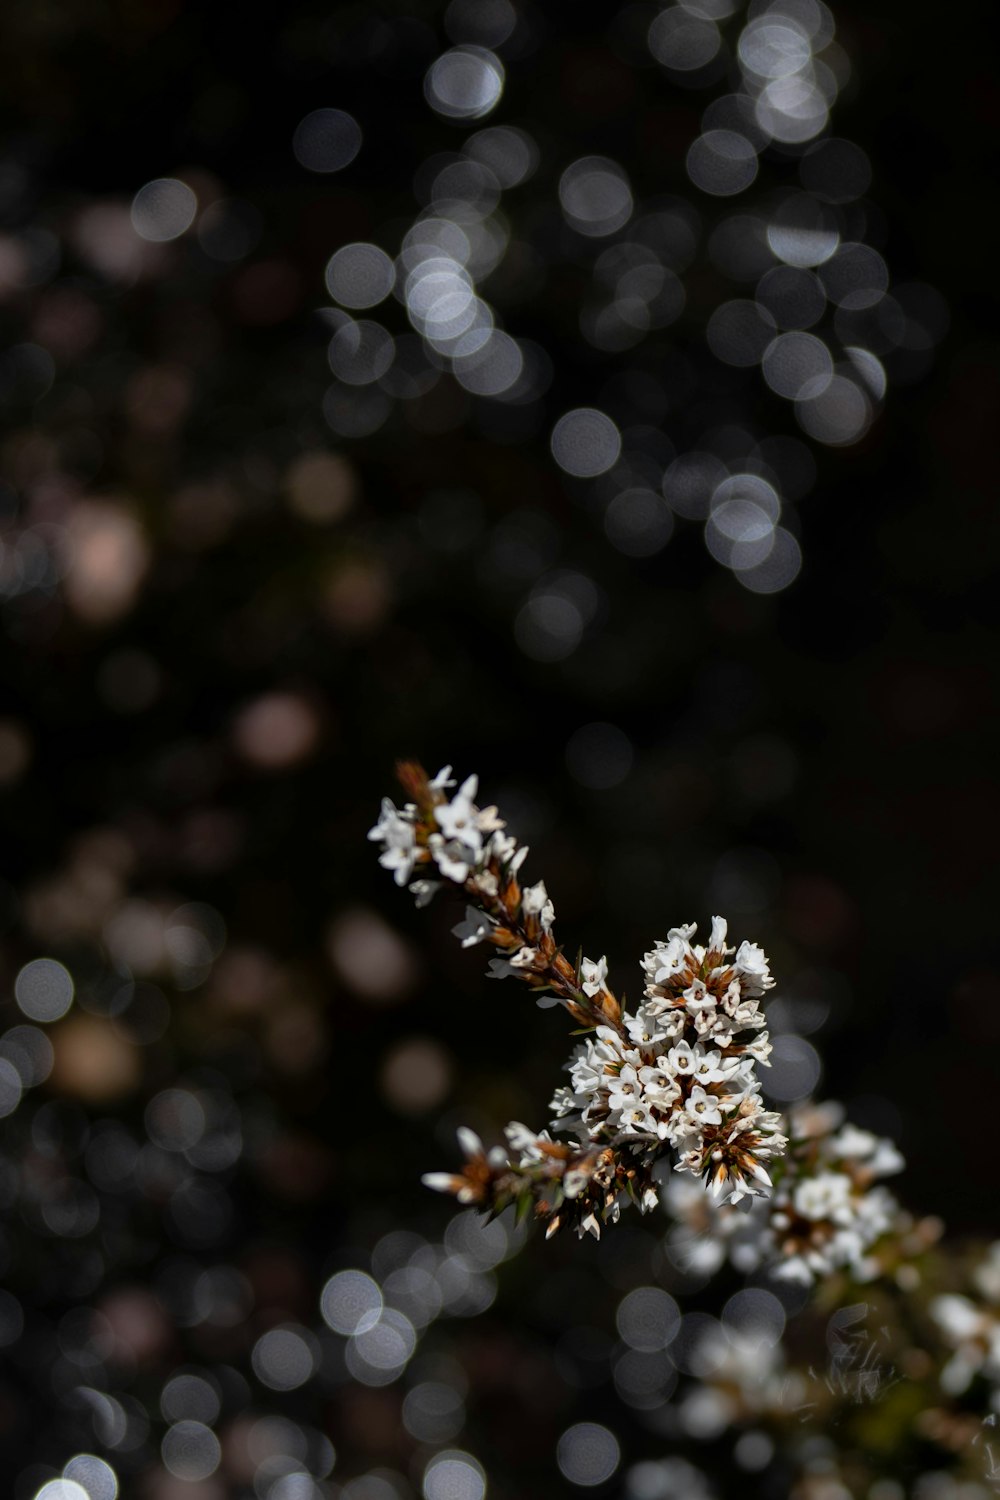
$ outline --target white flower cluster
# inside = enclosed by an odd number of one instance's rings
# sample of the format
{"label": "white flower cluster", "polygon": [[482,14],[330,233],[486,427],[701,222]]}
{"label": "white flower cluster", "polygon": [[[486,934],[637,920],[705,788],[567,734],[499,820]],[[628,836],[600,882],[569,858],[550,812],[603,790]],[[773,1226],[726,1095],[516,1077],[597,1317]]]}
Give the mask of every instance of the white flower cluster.
{"label": "white flower cluster", "polygon": [[686,1351],[687,1364],[697,1380],[674,1401],[680,1428],[697,1439],[712,1441],[728,1430],[747,1426],[756,1420],[789,1414],[806,1399],[806,1386],[799,1373],[787,1367],[781,1339],[777,1336],[769,1337],[766,1323],[742,1329],[706,1318]]}
{"label": "white flower cluster", "polygon": [[[576,1048],[567,1066],[572,1082],[557,1091],[551,1105],[564,1128],[578,1129],[584,1138],[643,1146],[667,1142],[680,1158],[676,1168],[701,1176],[709,1171],[714,1190],[722,1201],[763,1194],[772,1184],[763,1162],[784,1149],[786,1139],[779,1133],[780,1115],[764,1110],[754,1064],[766,1061],[771,1048],[758,1000],[773,984],[763,952],[746,941],[737,950],[726,945],[726,921],[715,917],[707,946],[693,945],[694,924],[674,929],[644,957],[645,1002],[636,1013],[623,1015],[624,1036],[611,1026],[598,1026],[594,1037]],[[599,965],[583,962],[583,990],[595,994],[607,974],[603,958]]]}
{"label": "white flower cluster", "polygon": [[[849,1268],[855,1279],[866,1280],[878,1274],[878,1262],[867,1252],[893,1226],[899,1212],[895,1197],[876,1181],[903,1169],[905,1161],[892,1142],[845,1122],[820,1136],[816,1158],[801,1176],[790,1173],[775,1195],[769,1226],[782,1253],[776,1274],[808,1283],[841,1268]],[[802,1113],[833,1127],[843,1119],[843,1107],[832,1103]],[[794,1115],[791,1130],[797,1131]]]}
{"label": "white flower cluster", "polygon": [[[521,917],[532,921],[538,933],[551,934],[555,916],[553,904],[547,893],[544,881],[540,881],[521,891]],[[541,957],[538,947],[527,942],[506,958],[492,958],[489,963],[488,977],[498,979],[532,968]],[[482,926],[481,914],[473,908],[467,908],[466,921],[452,929],[466,947],[483,940],[494,924],[487,919],[488,925]],[[537,1002],[543,1009],[560,1003],[556,996],[544,995]],[[475,919],[477,923],[474,936],[469,934],[469,923]]]}
{"label": "white flower cluster", "polygon": [[[522,1169],[543,1166],[551,1161],[554,1152],[566,1146],[554,1140],[548,1131],[535,1132],[521,1122],[513,1121],[504,1130],[513,1155]],[[577,1165],[568,1167],[561,1177],[560,1184],[563,1197],[572,1201],[582,1194],[594,1178],[596,1159],[581,1156]],[[590,1214],[581,1221],[579,1233],[588,1232],[600,1239],[600,1227],[596,1215]],[[655,1190],[649,1189],[641,1205],[644,1212],[655,1206],[658,1200]],[[617,1223],[620,1216],[620,1202],[614,1201],[607,1214],[606,1222]]]}
{"label": "white flower cluster", "polygon": [[893,1143],[843,1121],[843,1106],[831,1102],[820,1105],[804,1104],[793,1109],[786,1125],[795,1143],[771,1199],[747,1214],[714,1207],[704,1194],[693,1193],[679,1181],[669,1186],[665,1205],[677,1222],[670,1236],[671,1253],[680,1266],[712,1273],[727,1256],[740,1271],[748,1273],[768,1262],[775,1275],[808,1284],[839,1269],[847,1269],[858,1281],[872,1278],[880,1268],[869,1252],[878,1239],[895,1225],[899,1210],[894,1196],[877,1181],[904,1168],[905,1162]]}
{"label": "white flower cluster", "polygon": [[[424,823],[420,810],[411,802],[398,809],[389,798],[383,798],[379,820],[368,832],[368,838],[384,846],[378,862],[393,873],[397,885],[407,885],[416,867],[433,865],[442,879],[463,884],[471,878],[484,895],[496,895],[496,880],[485,867],[494,859],[516,873],[529,851],[503,832],[504,825],[495,807],[479,808],[474,801],[478,788],[478,776],[469,775],[450,800],[442,800],[432,808],[433,828],[423,844],[417,837]],[[426,905],[442,882],[421,878],[408,885],[419,906]],[[431,792],[443,792],[457,786],[447,765],[427,782]]]}
{"label": "white flower cluster", "polygon": [[983,1301],[977,1302],[966,1296],[951,1293],[935,1297],[930,1306],[930,1311],[953,1355],[941,1371],[941,1385],[949,1395],[959,1395],[966,1390],[975,1376],[981,1374],[995,1386],[992,1403],[995,1411],[1000,1405],[1000,1241],[989,1246],[985,1260],[973,1271],[972,1280]]}

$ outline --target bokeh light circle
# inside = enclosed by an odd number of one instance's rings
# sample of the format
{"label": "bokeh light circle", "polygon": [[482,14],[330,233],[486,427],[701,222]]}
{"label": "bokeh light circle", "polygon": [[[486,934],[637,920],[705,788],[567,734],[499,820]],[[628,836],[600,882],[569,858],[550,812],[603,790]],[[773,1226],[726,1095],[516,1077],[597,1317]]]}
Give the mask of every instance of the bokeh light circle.
{"label": "bokeh light circle", "polygon": [[0,1057],[0,1118],[5,1118],[14,1112],[20,1103],[23,1091],[23,1084],[20,1074],[13,1064],[5,1058]]}
{"label": "bokeh light circle", "polygon": [[186,183],[174,178],[160,178],[149,182],[136,193],[131,206],[131,220],[136,233],[145,240],[156,243],[165,243],[179,238],[194,223],[198,208],[197,196]]}
{"label": "bokeh light circle", "polygon": [[561,205],[568,223],[581,234],[592,237],[602,237],[621,229],[633,213],[633,199],[629,182],[622,168],[608,157],[590,156],[579,159],[566,168],[560,177],[558,191]]}
{"label": "bokeh light circle", "polygon": [[723,1308],[721,1320],[726,1333],[741,1342],[770,1347],[779,1344],[785,1329],[786,1318],[784,1306],[774,1294],[763,1288],[747,1287],[730,1297]]}
{"label": "bokeh light circle", "polygon": [[80,1485],[85,1491],[89,1500],[115,1500],[119,1492],[118,1478],[113,1468],[104,1459],[88,1453],[81,1453],[72,1458],[64,1467],[63,1477]]}
{"label": "bokeh light circle", "polygon": [[759,168],[757,153],[749,139],[739,132],[723,129],[712,129],[699,136],[689,149],[686,160],[686,168],[691,181],[701,190],[715,197],[732,197],[744,191],[755,181]]}
{"label": "bokeh light circle", "polygon": [[593,408],[579,408],[568,412],[558,419],[552,431],[550,443],[552,453],[558,465],[567,473],[575,477],[593,477],[610,469],[617,460],[621,451],[621,435],[615,423],[603,412]]}
{"label": "bokeh light circle", "polygon": [[662,1350],[668,1347],[680,1327],[681,1315],[676,1301],[664,1289],[648,1286],[634,1288],[621,1300],[616,1313],[616,1323],[620,1337],[633,1349],[650,1352]]}
{"label": "bokeh light circle", "polygon": [[872,415],[870,403],[864,391],[856,381],[836,372],[816,394],[807,387],[796,402],[796,418],[805,432],[816,440],[829,446],[845,446],[857,441],[868,428]]}
{"label": "bokeh light circle", "polygon": [[424,90],[428,102],[436,112],[446,118],[458,121],[482,118],[494,108],[501,96],[504,84],[504,69],[497,55],[486,49],[474,46],[461,46],[444,53],[432,64],[425,77]]}
{"label": "bokeh light circle", "polygon": [[560,1471],[570,1483],[583,1487],[594,1487],[605,1483],[615,1472],[620,1462],[620,1447],[614,1434],[605,1426],[591,1422],[582,1422],[569,1427],[561,1436],[557,1445],[557,1460]]}
{"label": "bokeh light circle", "polygon": [[357,156],[362,146],[362,133],[357,121],[345,111],[335,108],[320,108],[305,116],[295,129],[292,145],[293,152],[300,165],[310,171],[323,174],[337,172],[348,166]]}
{"label": "bokeh light circle", "polygon": [[346,1269],[334,1274],[324,1285],[320,1301],[320,1311],[326,1324],[336,1332],[346,1335],[361,1333],[374,1326],[380,1318],[383,1307],[383,1297],[377,1282],[368,1274],[358,1269]]}
{"label": "bokeh light circle", "polygon": [[649,49],[656,60],[669,70],[684,73],[700,70],[713,61],[719,52],[721,44],[720,32],[714,21],[700,10],[679,6],[669,6],[661,11],[651,22],[648,33]]}
{"label": "bokeh light circle", "polygon": [[783,1103],[790,1103],[807,1097],[815,1091],[822,1073],[822,1065],[816,1048],[804,1038],[793,1033],[783,1033],[773,1038],[770,1065],[763,1077],[764,1091],[773,1099]]}
{"label": "bokeh light circle", "polygon": [[271,1329],[258,1338],[251,1353],[251,1361],[254,1371],[261,1383],[274,1390],[287,1391],[297,1389],[309,1380],[315,1369],[315,1352],[303,1331],[288,1327]]}
{"label": "bokeh light circle", "polygon": [[482,1500],[486,1493],[486,1478],[482,1467],[472,1455],[460,1450],[444,1450],[430,1459],[424,1471],[422,1485],[423,1500]]}
{"label": "bokeh light circle", "polygon": [[395,279],[395,269],[392,259],[376,245],[365,242],[356,242],[341,247],[331,258],[327,265],[325,276],[327,288],[332,298],[343,306],[355,309],[365,309],[375,306],[391,293]]}
{"label": "bokeh light circle", "polygon": [[44,1023],[56,1021],[68,1013],[74,997],[74,985],[72,977],[64,965],[51,958],[40,958],[31,961],[22,967],[15,980],[15,997],[22,1012],[32,1020]]}
{"label": "bokeh light circle", "polygon": [[161,1456],[165,1467],[175,1478],[191,1482],[207,1479],[218,1467],[221,1460],[221,1448],[218,1438],[209,1426],[195,1421],[184,1420],[169,1427],[161,1442]]}

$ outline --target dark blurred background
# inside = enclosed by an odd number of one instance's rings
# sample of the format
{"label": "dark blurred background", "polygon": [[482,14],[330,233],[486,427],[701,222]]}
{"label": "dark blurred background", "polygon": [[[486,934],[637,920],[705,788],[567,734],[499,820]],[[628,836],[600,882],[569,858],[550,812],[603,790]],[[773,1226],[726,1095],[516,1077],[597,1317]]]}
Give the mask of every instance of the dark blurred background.
{"label": "dark blurred background", "polygon": [[[112,1473],[126,1495],[371,1500],[479,1500],[472,1467],[435,1490],[427,1457],[450,1445],[476,1454],[497,1497],[578,1492],[553,1459],[558,1432],[591,1417],[617,1431],[626,1463],[665,1452],[669,1422],[586,1371],[606,1357],[622,1290],[664,1276],[657,1226],[624,1223],[598,1248],[531,1243],[495,1280],[490,1247],[440,1252],[450,1207],[418,1186],[421,1171],[455,1161],[454,1125],[467,1120],[492,1141],[511,1116],[540,1126],[568,1044],[560,1019],[492,986],[451,937],[447,903],[416,914],[364,839],[400,755],[479,773],[552,893],[567,950],[609,955],[615,988],[638,995],[640,954],[671,925],[721,912],[773,957],[776,1103],[814,1091],[846,1100],[852,1119],[897,1137],[910,1163],[901,1195],[960,1234],[992,1229],[988,1149],[1000,1015],[995,929],[997,265],[987,212],[997,172],[997,96],[985,8],[839,4],[827,68],[837,100],[812,137],[759,143],[760,177],[740,195],[715,187],[687,154],[710,100],[739,91],[736,42],[748,16],[708,4],[728,41],[700,67],[645,43],[657,6],[289,5],[269,14],[169,3],[11,4],[5,6],[0,174],[3,1035],[0,1454],[17,1500],[113,1500]],[[760,225],[803,210],[809,155],[831,133],[872,169],[858,198],[815,192],[819,222],[879,252],[892,280],[830,301],[815,335],[874,350],[888,379],[884,400],[859,380],[857,431],[780,394],[717,318],[775,263]],[[397,295],[370,309],[328,265],[341,246],[430,246],[450,211],[483,263],[475,284],[524,366],[514,385],[427,335]],[[705,472],[756,475],[782,497],[781,567],[726,564],[699,500],[670,503],[677,455],[707,453]],[[417,1353],[345,1360],[344,1328],[320,1315],[320,1292],[339,1271],[395,1271]],[[589,474],[559,460],[557,420],[596,409],[622,453]],[[606,288],[635,264],[684,294],[658,316]],[[487,93],[504,70],[502,96],[477,114],[443,64],[465,45]],[[559,174],[596,156],[612,164],[576,200]],[[451,1253],[460,1290],[418,1294],[420,1276]],[[601,226],[602,194],[624,179],[633,200],[621,225]],[[828,26],[826,8],[801,0],[799,32]]]}

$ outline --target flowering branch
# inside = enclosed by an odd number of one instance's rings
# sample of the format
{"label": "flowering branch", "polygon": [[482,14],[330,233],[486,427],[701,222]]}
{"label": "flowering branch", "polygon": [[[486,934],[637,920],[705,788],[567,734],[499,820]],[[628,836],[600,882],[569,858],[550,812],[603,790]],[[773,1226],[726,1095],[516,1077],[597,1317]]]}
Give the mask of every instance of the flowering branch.
{"label": "flowering branch", "polygon": [[[453,929],[465,948],[486,942],[499,953],[490,962],[490,977],[513,977],[529,986],[542,1006],[561,1004],[590,1035],[574,1049],[566,1066],[571,1078],[551,1099],[552,1124],[568,1141],[514,1122],[505,1129],[510,1150],[486,1150],[471,1130],[459,1132],[466,1160],[461,1172],[427,1174],[425,1183],[494,1214],[514,1204],[520,1216],[532,1210],[550,1235],[564,1225],[599,1236],[601,1223],[615,1221],[625,1200],[648,1212],[662,1199],[680,1222],[703,1218],[718,1245],[739,1244],[745,1262],[749,1224],[757,1260],[778,1259],[785,1273],[809,1279],[836,1265],[863,1269],[870,1246],[892,1225],[898,1206],[876,1180],[903,1165],[894,1147],[841,1122],[834,1105],[798,1111],[790,1125],[763,1104],[756,1067],[767,1064],[771,1048],[761,1003],[774,984],[764,952],[755,943],[727,944],[727,922],[715,916],[706,945],[694,944],[695,924],[674,928],[643,957],[644,1001],[634,1013],[626,1012],[608,985],[607,959],[568,961],[553,936],[554,909],[543,882],[522,888],[518,876],[528,851],[509,834],[495,807],[477,807],[475,775],[456,788],[448,766],[432,779],[415,763],[397,768],[408,799],[400,809],[387,798],[369,838],[383,846],[379,861],[425,905],[443,885],[464,895],[466,918]],[[746,1198],[751,1214],[732,1212]]]}
{"label": "flowering branch", "polygon": [[[419,765],[401,762],[396,771],[411,800],[400,810],[384,798],[380,818],[367,837],[384,845],[379,863],[394,871],[397,884],[408,884],[419,906],[426,905],[443,883],[464,892],[470,900],[465,921],[453,929],[465,948],[487,941],[504,956],[490,962],[490,978],[517,977],[551,1004],[560,1003],[583,1025],[621,1027],[621,1007],[607,986],[607,962],[583,959],[578,969],[565,958],[553,938],[554,909],[543,882],[522,889],[517,875],[529,851],[506,832],[495,807],[480,809],[474,803],[479,778],[470,775],[450,800],[444,793],[455,786],[448,766],[431,780]],[[440,878],[409,880],[415,870],[430,869]]]}

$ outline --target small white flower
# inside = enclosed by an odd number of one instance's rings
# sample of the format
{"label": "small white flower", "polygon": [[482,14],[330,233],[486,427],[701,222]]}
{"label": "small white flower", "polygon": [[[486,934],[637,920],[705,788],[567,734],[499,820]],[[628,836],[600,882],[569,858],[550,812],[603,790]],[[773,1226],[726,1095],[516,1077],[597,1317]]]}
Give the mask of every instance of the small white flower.
{"label": "small white flower", "polygon": [[878,1139],[873,1133],[855,1126],[847,1122],[831,1140],[830,1144],[840,1156],[863,1158],[869,1156],[877,1144]]}
{"label": "small white flower", "polygon": [[745,1029],[762,1029],[766,1024],[765,1019],[759,1008],[756,998],[742,1001],[733,1014],[732,1019],[734,1028],[738,1030]]}
{"label": "small white flower", "polygon": [[758,1119],[762,1109],[759,1099],[754,1092],[759,1086],[754,1073],[752,1061],[745,1059],[726,1059],[724,1066],[730,1062],[738,1062],[740,1065],[724,1076],[723,1080],[726,1088],[725,1100],[727,1109],[737,1105],[742,1106],[744,1100],[751,1100],[754,1111],[754,1117]]}
{"label": "small white flower", "polygon": [[522,1155],[521,1166],[526,1165],[530,1162],[536,1162],[543,1159],[545,1154],[539,1148],[541,1142],[551,1143],[551,1138],[547,1130],[537,1134],[521,1122],[513,1121],[507,1125],[504,1132],[512,1151]]}
{"label": "small white flower", "polygon": [[450,802],[440,804],[434,808],[434,817],[438,827],[447,839],[454,838],[467,841],[469,835],[479,835],[476,823],[479,810],[473,801],[478,787],[478,777],[472,774],[463,783]]}
{"label": "small white flower", "polygon": [[831,1152],[840,1157],[863,1161],[870,1172],[875,1176],[886,1176],[902,1170],[906,1165],[902,1155],[891,1141],[876,1136],[847,1122],[830,1141]]}
{"label": "small white flower", "polygon": [[717,1097],[709,1093],[700,1085],[694,1085],[688,1097],[685,1107],[688,1115],[700,1125],[709,1124],[721,1124],[722,1116],[719,1106],[719,1101]]}
{"label": "small white flower", "polygon": [[506,826],[504,821],[498,816],[498,809],[494,804],[486,808],[477,810],[476,825],[481,833],[493,833],[501,830]]}
{"label": "small white flower", "polygon": [[612,1113],[628,1107],[641,1100],[642,1088],[637,1076],[636,1069],[630,1065],[625,1065],[618,1075],[608,1080],[608,1100]]}
{"label": "small white flower", "polygon": [[730,1176],[726,1185],[729,1190],[728,1197],[728,1202],[735,1206],[745,1198],[766,1197],[767,1193],[765,1188],[770,1186],[770,1180],[765,1172],[766,1184],[762,1185],[749,1178],[736,1174]]}
{"label": "small white flower", "polygon": [[639,1099],[623,1108],[617,1121],[617,1127],[623,1134],[650,1134],[655,1135],[657,1131],[657,1123],[648,1104]]}
{"label": "small white flower", "polygon": [[383,798],[379,820],[368,832],[367,839],[383,843],[385,847],[379,858],[380,865],[393,871],[396,884],[402,886],[409,881],[416,859],[417,851],[414,826],[399,813],[389,798]]}
{"label": "small white flower", "polygon": [[580,1168],[571,1168],[563,1174],[563,1190],[567,1198],[572,1199],[578,1196],[587,1185],[590,1179],[590,1172]]}
{"label": "small white flower", "polygon": [[708,951],[720,953],[724,956],[726,951],[726,941],[728,926],[726,919],[719,916],[713,916],[711,930],[707,946]]}
{"label": "small white flower", "polygon": [[658,1015],[647,1007],[641,1007],[635,1015],[626,1014],[623,1018],[627,1033],[632,1041],[643,1047],[649,1047],[668,1038],[676,1033],[665,1015]]}
{"label": "small white flower", "polygon": [[506,864],[513,856],[517,848],[516,840],[512,837],[501,832],[494,832],[488,841],[486,847],[486,853],[489,857],[494,858],[501,864]]}
{"label": "small white flower", "polygon": [[658,986],[667,983],[678,973],[688,968],[693,957],[688,940],[695,929],[693,924],[686,928],[672,929],[666,942],[658,942],[650,953],[645,955],[643,966],[652,983]]}
{"label": "small white flower", "polygon": [[597,995],[605,986],[608,974],[606,956],[596,962],[586,958],[581,959],[581,988],[585,994],[592,997]]}
{"label": "small white flower", "polygon": [[512,956],[509,961],[513,968],[530,968],[539,957],[537,948],[525,945]]}
{"label": "small white flower", "polygon": [[430,780],[429,785],[433,790],[444,790],[455,786],[455,782],[452,778],[452,767],[449,765],[441,769],[434,778]]}
{"label": "small white flower", "polygon": [[565,1066],[570,1073],[574,1088],[579,1092],[592,1093],[605,1088],[609,1081],[607,1066],[630,1061],[624,1055],[618,1035],[609,1027],[599,1027],[596,1033],[596,1040],[588,1038],[586,1042],[576,1048]]}
{"label": "small white flower", "polygon": [[453,935],[459,938],[463,948],[474,946],[485,939],[496,924],[487,914],[471,906],[467,906],[465,920],[452,928]]}
{"label": "small white flower", "polygon": [[675,1074],[688,1075],[694,1073],[700,1060],[700,1052],[696,1052],[686,1041],[679,1041],[667,1054],[667,1065]]}
{"label": "small white flower", "polygon": [[905,1169],[906,1163],[905,1159],[894,1143],[887,1139],[879,1139],[875,1149],[867,1164],[870,1170],[877,1176],[889,1176]]}
{"label": "small white flower", "polygon": [[472,883],[475,890],[488,899],[495,899],[499,891],[499,883],[495,874],[487,870],[481,870],[474,873],[472,877]]}
{"label": "small white flower", "polygon": [[930,1313],[949,1339],[956,1343],[975,1338],[981,1332],[984,1321],[983,1314],[968,1298],[955,1294],[946,1294],[935,1297],[930,1306]]}
{"label": "small white flower", "polygon": [[429,835],[428,846],[442,873],[448,878],[463,883],[481,858],[483,851],[483,841],[478,822],[479,810],[473,801],[478,785],[478,778],[474,774],[466,779],[450,802],[435,806],[433,815],[439,832]]}
{"label": "small white flower", "polygon": [[721,1016],[717,1015],[704,1015],[695,1020],[695,1028],[699,1037],[712,1044],[716,1048],[723,1049],[729,1047],[732,1043],[734,1034],[732,1023]]}
{"label": "small white flower", "polygon": [[743,1002],[743,998],[739,980],[734,978],[722,995],[719,1003],[721,1012],[731,1017],[735,1014]]}
{"label": "small white flower", "polygon": [[[662,1028],[666,1036],[671,1038],[678,1037],[683,1031],[687,1022],[687,1016],[684,1008],[669,1004],[663,997],[655,996],[647,999],[641,1008],[645,1015],[656,1019],[658,1028]],[[649,996],[651,992],[648,988],[644,993]]]}
{"label": "small white flower", "polygon": [[663,1108],[667,1107],[680,1096],[681,1090],[671,1073],[665,1068],[658,1066],[645,1066],[639,1070],[638,1077],[644,1088],[644,1096],[650,1104]]}
{"label": "small white flower", "polygon": [[412,840],[413,827],[401,817],[391,799],[382,797],[378,822],[367,833],[368,841],[391,842],[399,833],[408,834]]}
{"label": "small white flower", "polygon": [[408,850],[389,846],[379,858],[379,863],[385,868],[393,871],[396,884],[401,886],[407,883],[412,873],[415,861],[415,848]]}
{"label": "small white flower", "polygon": [[456,1133],[459,1144],[466,1157],[470,1159],[479,1156],[485,1156],[485,1149],[482,1141],[472,1129],[466,1126],[459,1126]]}
{"label": "small white flower", "polygon": [[430,1172],[422,1175],[421,1182],[427,1187],[435,1191],[450,1193],[454,1191],[458,1179],[455,1174],[451,1174],[444,1172]]}
{"label": "small white flower", "polygon": [[674,1170],[678,1172],[689,1172],[696,1176],[700,1176],[703,1169],[703,1153],[700,1139],[696,1134],[682,1141],[678,1146],[680,1153],[680,1160],[674,1165]]}
{"label": "small white flower", "polygon": [[659,1139],[670,1141],[675,1147],[687,1131],[691,1130],[691,1123],[685,1119],[682,1111],[678,1111],[672,1107],[674,1100],[667,1106],[661,1106],[658,1101],[647,1096],[647,1101],[654,1111],[659,1111],[656,1120],[656,1132]]}
{"label": "small white flower", "polygon": [[699,1048],[699,1054],[693,1073],[701,1085],[720,1082],[731,1076],[739,1064],[737,1059],[727,1058],[724,1063],[720,1050],[703,1051]]}
{"label": "small white flower", "polygon": [[771,1273],[774,1277],[783,1281],[796,1282],[804,1286],[810,1286],[814,1279],[813,1270],[804,1257],[797,1255],[790,1255],[783,1258],[774,1265]]}
{"label": "small white flower", "polygon": [[477,852],[464,843],[454,840],[445,841],[440,833],[432,833],[428,839],[428,848],[441,873],[446,879],[462,884],[469,876],[478,858]]}
{"label": "small white flower", "polygon": [[522,910],[525,915],[537,916],[544,932],[550,932],[554,921],[554,908],[552,902],[547,893],[544,881],[540,881],[536,884],[525,888],[522,893]]}
{"label": "small white flower", "polygon": [[587,1094],[576,1092],[567,1086],[560,1086],[555,1091],[549,1106],[556,1118],[561,1120],[570,1115],[576,1116],[585,1110],[591,1096]]}
{"label": "small white flower", "polygon": [[427,906],[441,887],[443,882],[424,879],[418,879],[410,884],[408,889],[414,896],[417,909],[421,909]]}
{"label": "small white flower", "polygon": [[694,979],[689,987],[682,992],[682,997],[690,1014],[694,1017],[705,1011],[714,1011],[716,1007],[716,998],[707,988],[704,982],[699,979]]}
{"label": "small white flower", "polygon": [[800,1181],[795,1188],[792,1201],[796,1210],[802,1217],[812,1220],[829,1219],[845,1225],[849,1224],[854,1216],[851,1200],[852,1185],[850,1177],[843,1173],[826,1171]]}
{"label": "small white flower", "polygon": [[613,1028],[605,1024],[601,1024],[595,1028],[594,1035],[598,1042],[608,1049],[608,1060],[622,1056],[625,1050],[623,1042],[618,1032]]}
{"label": "small white flower", "polygon": [[582,1094],[590,1094],[596,1092],[606,1082],[606,1076],[604,1071],[605,1059],[595,1054],[595,1049],[592,1043],[576,1048],[567,1066],[571,1074],[572,1084],[575,1091]]}
{"label": "small white flower", "polygon": [[738,974],[747,982],[747,988],[749,993],[760,993],[773,986],[774,982],[770,974],[766,955],[758,945],[744,940],[740,945],[736,953],[734,964]]}
{"label": "small white flower", "polygon": [[773,1049],[772,1045],[767,1034],[763,1033],[744,1046],[745,1055],[766,1066],[770,1066],[768,1059]]}

